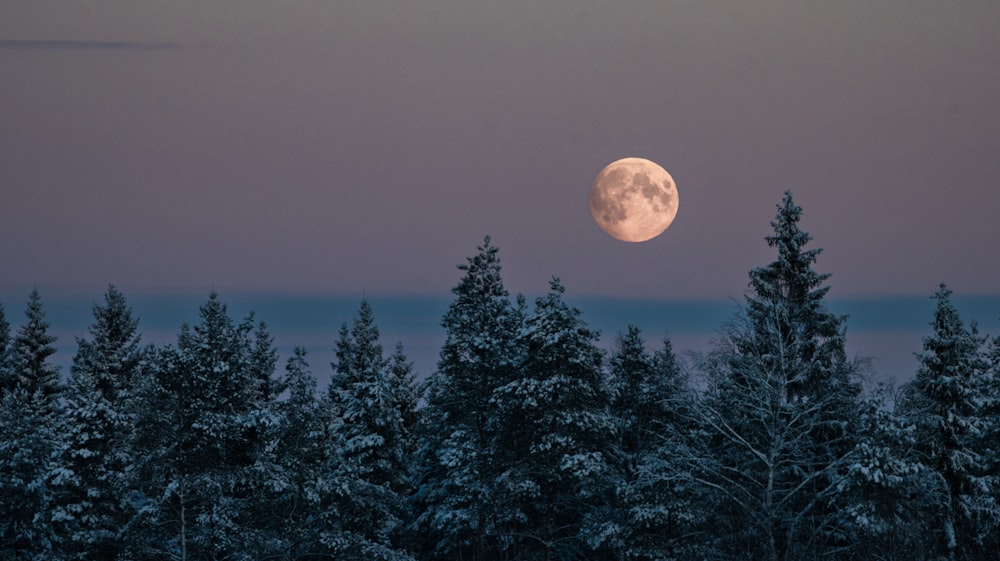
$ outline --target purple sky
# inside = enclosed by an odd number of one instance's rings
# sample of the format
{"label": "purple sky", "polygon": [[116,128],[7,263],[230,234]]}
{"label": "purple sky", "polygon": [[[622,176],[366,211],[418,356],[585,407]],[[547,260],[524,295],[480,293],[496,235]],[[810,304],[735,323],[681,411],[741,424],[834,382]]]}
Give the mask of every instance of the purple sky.
{"label": "purple sky", "polygon": [[[805,207],[803,226],[824,250],[817,269],[832,273],[833,296],[930,295],[943,280],[961,294],[1000,293],[1000,108],[999,38],[1000,4],[994,1],[853,0],[832,2],[504,1],[437,0],[409,2],[303,0],[290,2],[115,0],[92,1],[3,0],[0,14],[0,290],[26,296],[33,285],[45,290],[80,290],[97,299],[109,281],[131,293],[166,289],[233,292],[446,294],[459,277],[454,267],[489,233],[502,249],[507,284],[515,292],[542,293],[551,274],[558,274],[573,294],[646,298],[724,298],[744,294],[748,270],[774,258],[763,239],[785,188]],[[667,168],[678,184],[681,208],[671,229],[651,242],[635,245],[612,240],[592,223],[586,202],[591,181],[604,165],[623,156],[647,157]]]}

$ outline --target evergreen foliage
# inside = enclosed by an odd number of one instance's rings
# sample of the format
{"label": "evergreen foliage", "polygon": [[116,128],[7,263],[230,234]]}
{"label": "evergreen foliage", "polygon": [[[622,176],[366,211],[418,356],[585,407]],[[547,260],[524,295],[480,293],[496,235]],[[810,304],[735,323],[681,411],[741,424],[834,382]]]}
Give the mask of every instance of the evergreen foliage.
{"label": "evergreen foliage", "polygon": [[255,490],[251,473],[260,450],[256,445],[260,432],[259,404],[260,392],[251,341],[252,324],[249,320],[237,324],[229,317],[226,307],[214,292],[200,310],[200,324],[182,327],[175,346],[160,349],[152,358],[152,374],[142,390],[137,447],[140,458],[138,488],[133,499],[140,509],[130,540],[138,556],[176,555],[185,558],[218,559],[246,555],[258,544],[250,509],[244,508]]}
{"label": "evergreen foliage", "polygon": [[694,528],[691,481],[685,472],[686,465],[678,459],[690,455],[684,440],[690,429],[686,381],[669,339],[652,356],[647,350],[639,329],[631,324],[625,333],[618,336],[609,364],[611,405],[610,413],[615,426],[615,441],[611,449],[614,469],[610,487],[615,490],[608,513],[599,508],[594,513],[601,523],[591,533],[623,559],[636,560],[682,558],[694,553],[686,545]]}
{"label": "evergreen foliage", "polygon": [[568,306],[563,299],[564,288],[558,278],[553,278],[549,294],[537,299],[524,336],[525,358],[518,377],[497,388],[490,400],[491,417],[486,427],[494,437],[490,453],[493,461],[489,472],[494,478],[493,515],[505,554],[517,559],[567,560],[587,557],[588,543],[583,533],[585,517],[592,506],[604,500],[603,482],[609,471],[607,452],[614,428],[606,412],[608,403],[603,376],[603,353],[596,345],[598,334],[587,327],[578,309]]}
{"label": "evergreen foliage", "polygon": [[839,505],[846,491],[846,476],[856,444],[859,386],[855,380],[856,366],[846,359],[843,319],[828,312],[822,300],[828,289],[821,284],[828,278],[811,269],[820,250],[804,249],[811,236],[797,227],[802,211],[786,193],[766,242],[779,251],[776,261],[750,272],[750,292],[745,306],[724,330],[715,350],[702,363],[709,386],[697,408],[705,438],[692,468],[699,482],[715,492],[719,502],[713,513],[735,530],[714,546],[732,556],[747,555],[773,561],[806,556],[827,556],[850,546]]}
{"label": "evergreen foliage", "polygon": [[384,356],[372,310],[364,299],[350,331],[343,325],[337,345],[335,372],[328,392],[336,428],[336,448],[325,468],[325,489],[333,496],[327,514],[328,529],[322,539],[338,559],[362,559],[407,560],[411,557],[399,547],[399,535],[404,518],[403,504],[410,491],[408,445],[402,409],[411,407],[402,401],[410,388],[395,386],[393,375]]}
{"label": "evergreen foliage", "polygon": [[997,529],[1000,517],[996,494],[996,479],[990,472],[988,449],[984,446],[991,421],[982,415],[988,394],[988,363],[982,351],[986,338],[979,335],[975,322],[966,327],[950,299],[952,291],[942,284],[934,296],[937,301],[932,334],[923,340],[924,352],[918,355],[920,366],[909,387],[901,408],[904,416],[914,426],[915,446],[924,476],[922,481],[927,500],[922,515],[930,522],[931,551],[942,558],[954,561],[980,559],[987,553],[983,548]]}
{"label": "evergreen foliage", "polygon": [[49,513],[52,497],[47,475],[57,466],[51,461],[57,442],[58,400],[61,389],[57,368],[48,362],[55,349],[52,345],[56,338],[48,334],[48,326],[38,289],[30,294],[26,311],[27,321],[18,331],[10,347],[9,378],[14,384],[0,396],[0,498],[0,535],[4,556],[14,559],[29,559],[44,558],[52,554],[54,538]]}
{"label": "evergreen foliage", "polygon": [[69,559],[112,559],[117,556],[121,546],[120,529],[126,526],[132,514],[127,507],[127,473],[132,464],[130,430],[132,423],[123,395],[131,386],[140,366],[138,323],[122,294],[112,286],[107,289],[104,306],[94,304],[94,322],[89,329],[91,339],[78,339],[78,350],[73,361],[56,453],[57,462],[50,477],[54,500],[51,516],[62,550]]}
{"label": "evergreen foliage", "polygon": [[10,325],[7,321],[2,304],[0,307],[0,397],[4,396],[7,392],[13,389],[16,385],[16,378],[13,371],[11,361],[11,346]]}
{"label": "evergreen foliage", "polygon": [[14,373],[15,384],[25,389],[28,395],[40,400],[54,410],[56,397],[60,391],[59,368],[50,364],[49,359],[56,350],[52,345],[58,338],[48,333],[49,324],[45,319],[45,314],[39,291],[36,289],[31,292],[25,313],[28,320],[18,331],[13,341],[11,352],[11,367]]}
{"label": "evergreen foliage", "polygon": [[416,515],[414,530],[419,538],[418,551],[445,559],[468,559],[480,561],[493,557],[500,546],[494,521],[493,484],[490,474],[494,464],[491,454],[493,436],[490,430],[490,401],[495,390],[514,379],[522,360],[521,335],[524,320],[522,305],[513,303],[502,281],[498,249],[487,236],[477,255],[457,267],[466,274],[452,290],[455,297],[441,322],[446,334],[437,370],[427,381],[427,404],[418,453],[418,487],[413,500]]}

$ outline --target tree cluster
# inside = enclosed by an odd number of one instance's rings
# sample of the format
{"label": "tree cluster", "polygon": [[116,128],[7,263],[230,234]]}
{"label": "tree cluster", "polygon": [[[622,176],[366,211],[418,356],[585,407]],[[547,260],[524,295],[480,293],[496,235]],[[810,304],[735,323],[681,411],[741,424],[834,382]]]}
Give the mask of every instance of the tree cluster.
{"label": "tree cluster", "polygon": [[899,389],[864,386],[865,363],[846,354],[846,320],[827,311],[827,276],[813,270],[820,250],[806,248],[811,236],[799,228],[801,210],[786,192],[766,241],[778,254],[773,262],[750,272],[749,291],[708,352],[679,359],[668,339],[651,352],[637,327],[628,326],[605,351],[577,308],[567,305],[559,278],[532,304],[504,288],[497,248],[487,238],[465,265],[442,323],[446,335],[437,369],[419,384],[401,345],[386,354],[371,307],[362,300],[356,319],[340,328],[329,387],[319,392],[303,349],[295,349],[281,373],[268,326],[252,317],[234,320],[216,293],[201,307],[198,324],[182,326],[174,345],[142,345],[138,321],[121,292],[110,286],[64,380],[48,361],[55,351],[38,291],[29,297],[25,321],[14,334],[0,307],[0,559],[267,560],[643,561],[688,559],[790,561],[809,559],[958,560],[1000,558],[1000,336],[991,340],[961,319],[944,284],[934,295],[938,304],[912,381]]}

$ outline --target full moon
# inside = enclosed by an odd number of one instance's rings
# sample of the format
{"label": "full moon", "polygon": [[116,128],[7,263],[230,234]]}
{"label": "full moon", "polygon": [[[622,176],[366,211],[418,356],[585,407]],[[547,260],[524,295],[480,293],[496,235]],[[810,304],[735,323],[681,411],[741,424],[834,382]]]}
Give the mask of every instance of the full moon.
{"label": "full moon", "polygon": [[658,236],[670,226],[677,213],[679,201],[677,189],[674,180],[665,169],[653,162],[642,158],[624,158],[607,165],[594,180],[589,197],[590,210],[597,225],[609,235],[619,240],[629,242],[644,242]]}

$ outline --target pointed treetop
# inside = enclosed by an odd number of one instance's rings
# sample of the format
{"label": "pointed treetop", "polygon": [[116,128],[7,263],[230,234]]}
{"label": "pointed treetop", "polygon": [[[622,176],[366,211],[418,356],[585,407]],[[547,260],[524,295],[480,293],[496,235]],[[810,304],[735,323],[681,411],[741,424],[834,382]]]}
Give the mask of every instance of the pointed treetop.
{"label": "pointed treetop", "polygon": [[937,302],[934,318],[930,323],[934,331],[932,335],[924,338],[923,347],[928,353],[918,355],[924,365],[932,368],[935,363],[947,364],[949,360],[965,359],[970,357],[978,359],[978,349],[985,341],[985,337],[978,336],[978,327],[975,321],[970,322],[968,328],[964,323],[957,309],[951,301],[952,290],[942,282],[933,297]]}
{"label": "pointed treetop", "polygon": [[57,351],[52,345],[58,338],[48,334],[49,323],[45,321],[45,314],[39,292],[36,287],[31,293],[25,313],[28,320],[21,328],[14,339],[12,351],[13,368],[15,368],[19,384],[31,394],[39,392],[47,399],[52,398],[59,390],[58,367],[48,364],[47,359]]}
{"label": "pointed treetop", "polygon": [[778,211],[775,220],[771,222],[773,234],[766,237],[767,244],[778,249],[778,255],[775,261],[763,267],[759,267],[750,271],[750,284],[755,296],[750,298],[751,311],[764,302],[784,302],[791,306],[794,314],[797,310],[814,309],[830,288],[822,285],[831,275],[816,273],[812,267],[822,249],[805,250],[805,246],[812,238],[808,233],[800,229],[798,224],[802,213],[802,208],[794,204],[790,190],[786,191],[782,204],[778,205]]}

